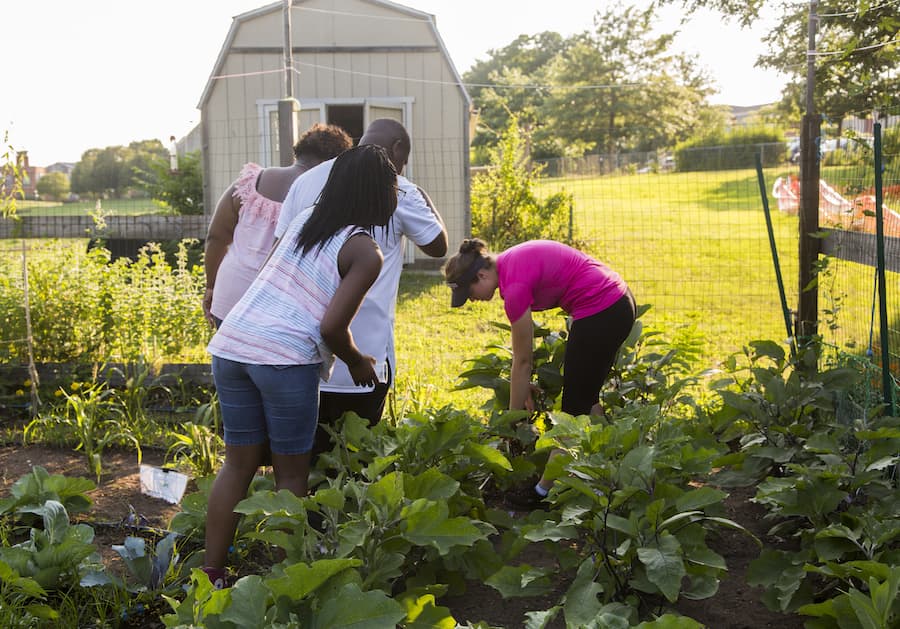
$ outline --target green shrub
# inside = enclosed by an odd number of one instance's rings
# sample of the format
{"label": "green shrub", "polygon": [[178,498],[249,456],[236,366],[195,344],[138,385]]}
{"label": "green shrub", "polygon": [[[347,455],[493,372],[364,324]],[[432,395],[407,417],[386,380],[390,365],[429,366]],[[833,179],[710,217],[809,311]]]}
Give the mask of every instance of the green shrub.
{"label": "green shrub", "polygon": [[[173,266],[168,263],[159,246],[152,243],[143,249],[134,261],[124,258],[112,262],[106,249],[85,250],[83,240],[70,241],[53,241],[44,249],[34,249],[29,253],[28,268],[34,359],[38,362],[73,362],[90,363],[129,362],[144,357],[153,362],[163,358],[172,361],[194,358],[200,362],[207,361],[204,349],[210,333],[202,315],[200,300],[204,280],[202,266],[188,266],[186,245],[180,243]],[[26,337],[21,269],[8,262],[8,272],[0,281],[0,338],[21,339]],[[9,362],[25,362],[25,344],[9,343],[0,348],[0,359]]]}
{"label": "green shrub", "polygon": [[534,192],[535,182],[541,169],[532,164],[527,153],[527,140],[518,127],[517,120],[513,117],[495,149],[489,149],[491,165],[488,169],[474,177],[472,188],[472,233],[486,241],[492,250],[501,250],[523,241],[542,238],[567,242],[571,242],[570,219],[574,197],[568,192],[555,193],[543,200],[537,198]]}
{"label": "green shrub", "polygon": [[716,131],[687,140],[676,146],[675,151],[677,171],[698,171],[755,168],[755,155],[761,154],[763,167],[772,167],[786,162],[787,148],[782,131],[766,127],[746,127],[728,131]]}

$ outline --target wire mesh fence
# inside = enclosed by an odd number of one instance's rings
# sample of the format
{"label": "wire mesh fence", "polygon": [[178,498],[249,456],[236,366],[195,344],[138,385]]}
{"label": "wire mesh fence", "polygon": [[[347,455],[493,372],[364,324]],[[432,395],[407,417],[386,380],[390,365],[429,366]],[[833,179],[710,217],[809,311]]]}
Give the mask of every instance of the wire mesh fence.
{"label": "wire mesh fence", "polygon": [[[646,320],[674,335],[681,332],[702,340],[704,354],[711,360],[721,359],[753,339],[783,339],[787,338],[756,171],[752,168],[754,152],[774,151],[774,147],[762,145],[748,148],[749,162],[731,170],[708,169],[683,171],[686,166],[671,162],[668,156],[645,155],[642,160],[618,159],[625,168],[607,169],[612,158],[549,162],[545,171],[556,174],[541,181],[542,192],[562,192],[572,194],[573,241],[619,271],[626,278],[639,303],[652,305]],[[788,212],[776,212],[773,218],[776,244],[786,278],[796,278],[797,218]],[[729,158],[730,148],[707,148],[695,163],[718,163]],[[797,176],[797,166],[785,163],[764,170],[768,180]],[[796,295],[790,293],[789,302],[796,303]]]}
{"label": "wire mesh fence", "polygon": [[[630,284],[638,302],[652,306],[644,320],[670,337],[696,340],[706,364],[713,365],[757,338],[784,341],[788,336],[773,262],[777,253],[789,308],[795,309],[799,296],[797,190],[799,171],[786,144],[698,149],[694,156],[645,153],[590,156],[541,162],[535,191],[540,198],[563,192],[570,200],[569,235],[573,242],[619,271]],[[77,359],[78,336],[85,346],[102,342],[111,359],[125,359],[123,346],[103,335],[117,319],[128,319],[131,338],[150,333],[153,324],[165,324],[166,332],[141,341],[143,350],[167,351],[180,343],[193,344],[193,348],[172,350],[172,361],[203,360],[206,334],[199,305],[202,280],[196,243],[193,260],[176,261],[176,248],[170,246],[168,266],[179,279],[164,281],[149,271],[154,262],[145,260],[145,274],[122,280],[121,290],[140,288],[129,293],[129,307],[143,311],[126,316],[124,309],[102,302],[116,296],[97,287],[113,282],[87,259],[91,230],[81,225],[64,247],[59,241],[30,238],[29,265],[54,260],[61,278],[55,286],[45,283],[33,298],[56,301],[56,308],[32,304],[50,314],[47,330],[35,329],[36,356],[50,356],[40,345],[61,342],[69,351],[65,359]],[[830,257],[819,280],[821,330],[827,342],[849,352],[878,355],[879,340],[874,268],[868,264]],[[872,149],[863,142],[857,150],[846,147],[822,155],[822,227],[869,229],[874,222]],[[435,197],[438,205],[464,206],[467,202],[461,161],[434,138],[414,141],[412,178]],[[0,294],[0,338],[5,361],[24,363],[22,291],[21,251],[15,240],[4,240],[0,252],[4,280]],[[157,209],[148,200],[130,199],[121,211],[146,238],[142,241],[116,224],[120,200],[101,201],[107,246],[118,239],[133,238],[131,259],[146,240],[155,239],[149,215]],[[24,206],[23,216],[66,225],[97,213],[96,202],[85,205]],[[105,312],[106,323],[85,333],[80,308],[52,291],[66,286]],[[886,206],[895,208],[900,179],[897,163],[890,154],[884,174]],[[887,272],[887,292],[891,334],[900,337],[895,269]],[[197,217],[198,225],[168,223],[165,239],[201,238],[207,218]],[[771,204],[773,237],[770,241],[763,209],[762,190]],[[898,238],[892,212],[885,220],[886,235]],[[763,163],[762,184],[752,161],[758,155]],[[900,356],[900,339],[890,338],[893,356]],[[188,314],[175,316],[165,310],[179,304]],[[453,221],[466,222],[466,209],[453,213]],[[14,226],[5,236],[17,236]]]}

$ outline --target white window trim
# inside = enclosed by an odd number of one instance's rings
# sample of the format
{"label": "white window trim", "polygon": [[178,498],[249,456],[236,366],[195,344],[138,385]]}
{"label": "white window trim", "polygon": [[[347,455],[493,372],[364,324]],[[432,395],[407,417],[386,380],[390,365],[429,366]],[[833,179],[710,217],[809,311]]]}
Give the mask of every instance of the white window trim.
{"label": "white window trim", "polygon": [[270,138],[269,119],[272,111],[278,112],[278,99],[260,99],[256,101],[257,106],[257,110],[259,146],[258,145],[259,157],[255,161],[265,168],[273,165],[268,162],[272,151]]}
{"label": "white window trim", "polygon": [[[401,109],[403,113],[403,123],[409,133],[413,136],[412,121],[412,107],[415,100],[413,96],[398,97],[343,98],[337,97],[299,100],[301,110],[318,110],[320,122],[325,123],[328,105],[359,105],[363,107],[363,129],[371,123],[371,106]],[[271,131],[268,127],[271,112],[278,110],[278,99],[259,99],[256,101],[257,111],[259,144],[258,148],[259,156],[258,163],[265,167],[272,166],[268,163],[272,151],[271,142]]]}

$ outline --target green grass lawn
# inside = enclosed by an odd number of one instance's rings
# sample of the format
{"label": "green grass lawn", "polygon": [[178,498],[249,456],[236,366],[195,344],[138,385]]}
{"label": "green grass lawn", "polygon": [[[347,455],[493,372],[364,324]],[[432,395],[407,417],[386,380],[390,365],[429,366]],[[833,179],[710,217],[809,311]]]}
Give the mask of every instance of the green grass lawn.
{"label": "green grass lawn", "polygon": [[[671,173],[541,179],[537,192],[541,196],[564,190],[574,195],[574,235],[584,248],[620,272],[632,288],[639,303],[652,305],[643,321],[671,342],[698,338],[702,347],[699,370],[714,366],[755,339],[786,340],[787,335],[756,171],[752,170],[716,172]],[[465,408],[487,396],[447,392],[465,366],[465,360],[483,353],[488,344],[509,345],[508,335],[491,325],[491,321],[506,321],[499,298],[488,304],[468,304],[459,310],[449,308],[449,292],[438,276],[407,272],[403,277],[397,315],[398,395],[410,390],[429,403],[450,401]],[[823,310],[838,307],[835,317],[823,312],[822,320],[831,319],[838,327],[821,326],[827,341],[854,352],[867,343],[872,303],[872,269],[835,260],[835,275],[820,287],[820,306]],[[793,168],[764,171],[775,240],[788,307],[795,310],[798,299],[798,218],[779,211],[770,191],[776,176],[798,175]],[[540,320],[562,328],[558,313],[545,313]],[[887,281],[895,286],[897,277]]]}
{"label": "green grass lawn", "polygon": [[[21,200],[16,202],[17,214],[21,216],[83,216],[96,211],[98,201],[81,201],[69,203],[63,203],[48,201]],[[152,199],[144,198],[142,199],[104,199],[99,202],[103,212],[108,215],[135,215],[168,213],[156,204]]]}
{"label": "green grass lawn", "polygon": [[[755,338],[782,338],[786,336],[773,262],[756,172],[752,170],[735,171],[649,174],[543,180],[541,194],[565,190],[574,195],[574,236],[587,250],[619,271],[630,285],[639,303],[653,306],[646,319],[672,335],[680,328],[698,332],[704,340],[704,355],[713,363]],[[772,208],[772,220],[789,305],[797,304],[797,219]],[[770,188],[777,173],[766,171],[766,186]]]}

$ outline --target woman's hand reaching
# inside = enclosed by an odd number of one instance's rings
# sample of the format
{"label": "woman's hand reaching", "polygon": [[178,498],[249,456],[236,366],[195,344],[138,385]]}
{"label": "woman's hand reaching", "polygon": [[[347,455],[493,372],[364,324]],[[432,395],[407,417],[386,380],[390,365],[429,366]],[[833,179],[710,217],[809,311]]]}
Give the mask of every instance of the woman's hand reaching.
{"label": "woman's hand reaching", "polygon": [[216,325],[215,320],[211,312],[211,308],[213,293],[213,288],[207,288],[202,299],[202,307],[204,315],[211,328],[215,329]]}
{"label": "woman's hand reaching", "polygon": [[543,399],[543,391],[540,387],[533,383],[530,383],[528,393],[525,399],[525,409],[530,413],[534,413],[538,405],[538,402]]}
{"label": "woman's hand reaching", "polygon": [[376,357],[369,355],[361,355],[359,359],[352,365],[348,364],[348,369],[354,383],[359,386],[373,386],[378,384],[379,380],[375,370]]}

